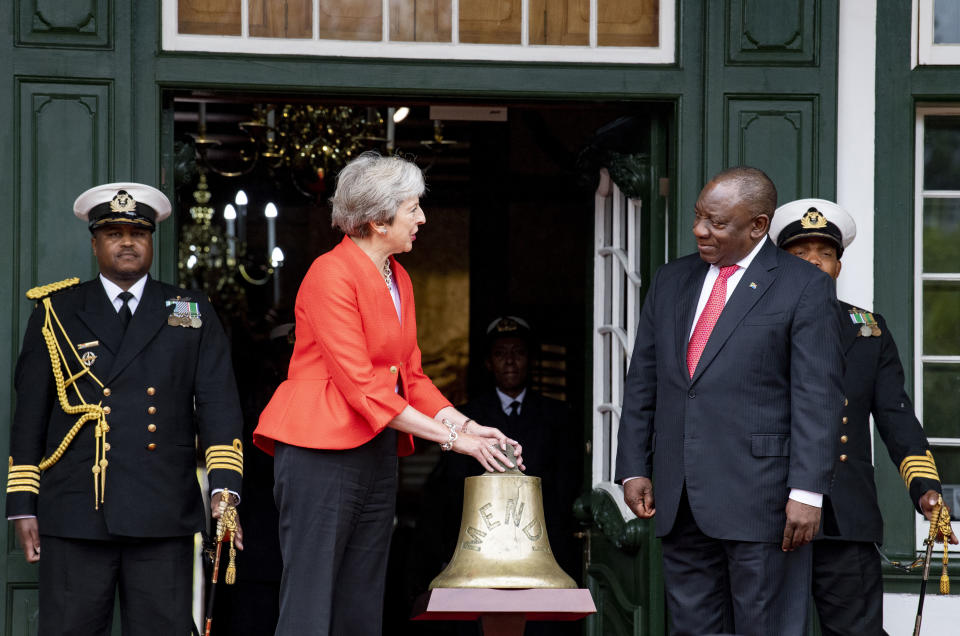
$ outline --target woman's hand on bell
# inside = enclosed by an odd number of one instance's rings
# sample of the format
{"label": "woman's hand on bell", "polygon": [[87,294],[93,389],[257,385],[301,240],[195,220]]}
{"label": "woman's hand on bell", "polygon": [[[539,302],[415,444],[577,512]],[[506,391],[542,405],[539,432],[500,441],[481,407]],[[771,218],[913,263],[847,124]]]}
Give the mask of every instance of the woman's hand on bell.
{"label": "woman's hand on bell", "polygon": [[[508,443],[514,447],[514,460],[519,470],[525,470],[522,458],[522,445],[517,441],[509,438],[498,429],[494,427],[488,427],[471,420],[468,423],[464,432],[467,436],[476,437],[482,439],[491,456],[495,457],[505,465],[514,466],[508,462],[504,452]],[[486,463],[477,459],[487,470],[491,470]],[[504,471],[502,467],[497,465],[497,470]],[[491,452],[496,450],[496,455]]]}

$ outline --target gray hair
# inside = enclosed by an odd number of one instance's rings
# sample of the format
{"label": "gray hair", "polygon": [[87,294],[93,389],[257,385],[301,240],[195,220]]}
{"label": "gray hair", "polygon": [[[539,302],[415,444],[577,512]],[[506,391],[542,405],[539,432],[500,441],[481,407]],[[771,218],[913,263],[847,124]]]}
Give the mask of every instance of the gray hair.
{"label": "gray hair", "polygon": [[404,201],[416,197],[421,197],[426,189],[422,171],[413,162],[396,156],[381,156],[377,151],[368,151],[361,154],[347,164],[338,175],[336,191],[330,201],[332,208],[332,226],[353,237],[364,238],[370,234],[370,222],[392,224],[397,210]]}
{"label": "gray hair", "polygon": [[761,170],[747,166],[737,166],[718,173],[712,180],[713,182],[728,181],[735,183],[740,199],[746,203],[753,217],[766,214],[772,222],[777,205],[777,190],[771,179]]}

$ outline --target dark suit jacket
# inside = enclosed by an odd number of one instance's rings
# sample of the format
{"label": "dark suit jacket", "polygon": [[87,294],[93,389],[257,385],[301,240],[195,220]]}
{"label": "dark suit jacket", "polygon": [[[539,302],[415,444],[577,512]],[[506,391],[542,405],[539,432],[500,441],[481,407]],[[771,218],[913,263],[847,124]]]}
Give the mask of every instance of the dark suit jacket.
{"label": "dark suit jacket", "polygon": [[[7,496],[6,515],[37,515],[41,534],[81,539],[106,539],[117,536],[142,537],[168,537],[189,535],[201,529],[204,517],[197,472],[196,435],[203,451],[211,446],[234,447],[242,436],[242,419],[229,354],[229,344],[213,309],[202,292],[190,291],[148,279],[138,306],[124,334],[118,315],[98,278],[53,294],[50,301],[72,344],[98,343],[80,350],[97,355],[91,369],[104,386],[83,375],[75,384],[86,402],[109,406],[104,501],[97,512],[94,507],[94,422],[85,423],[59,461],[43,472],[38,494],[11,491]],[[30,318],[16,370],[17,405],[11,431],[11,463],[35,466],[56,449],[79,416],[65,413],[59,405],[51,369],[51,361],[41,331],[46,311],[40,304]],[[169,326],[167,320],[173,309],[164,303],[181,296],[199,304],[202,328]],[[209,471],[210,487],[241,491],[241,471],[222,468]],[[81,368],[58,329],[54,330],[74,373]],[[67,391],[72,404],[80,403],[72,388]]]}
{"label": "dark suit jacket", "polygon": [[[830,495],[842,540],[882,543],[883,524],[877,501],[871,447],[870,414],[874,421],[891,459],[898,467],[905,457],[915,455],[923,456],[929,448],[924,432],[914,413],[913,405],[904,388],[904,374],[896,346],[883,317],[874,313],[882,333],[878,336],[859,336],[860,326],[849,319],[851,305],[842,301],[842,341],[846,356],[844,387],[848,403],[843,412],[839,434],[847,441],[840,443],[840,452],[847,456],[845,461],[836,461]],[[916,508],[919,497],[928,490],[941,491],[940,481],[918,477],[911,482],[910,497]]]}
{"label": "dark suit jacket", "polygon": [[686,351],[697,303],[708,268],[696,253],[665,265],[656,272],[643,307],[626,382],[615,475],[617,481],[634,476],[653,477],[658,537],[667,534],[673,526],[684,483],[695,519],[704,533],[717,539],[772,542],[782,541],[787,498],[792,487],[827,494],[836,450],[843,397],[841,384],[843,364],[834,281],[814,266],[778,249],[768,239],[746,270],[720,316],[691,380],[686,367]]}

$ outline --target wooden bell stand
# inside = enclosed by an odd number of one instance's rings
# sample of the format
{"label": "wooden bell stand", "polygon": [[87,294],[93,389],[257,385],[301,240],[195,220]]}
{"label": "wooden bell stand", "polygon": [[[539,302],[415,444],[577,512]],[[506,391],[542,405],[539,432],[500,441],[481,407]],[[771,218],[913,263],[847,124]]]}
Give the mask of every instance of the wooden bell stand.
{"label": "wooden bell stand", "polygon": [[421,595],[414,605],[411,620],[480,621],[483,636],[522,636],[527,621],[574,621],[596,612],[596,607],[588,589],[483,589],[461,588],[436,588]]}

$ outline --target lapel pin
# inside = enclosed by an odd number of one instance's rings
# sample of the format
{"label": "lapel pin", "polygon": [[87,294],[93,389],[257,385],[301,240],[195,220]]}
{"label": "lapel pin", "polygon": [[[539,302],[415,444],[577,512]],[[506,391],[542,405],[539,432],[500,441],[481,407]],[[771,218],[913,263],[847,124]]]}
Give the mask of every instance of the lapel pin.
{"label": "lapel pin", "polygon": [[81,358],[82,363],[87,367],[91,367],[94,363],[97,357],[92,351],[86,351]]}
{"label": "lapel pin", "polygon": [[750,288],[755,290],[756,288],[757,290],[757,283],[755,282],[750,282],[749,285]]}
{"label": "lapel pin", "polygon": [[99,346],[99,340],[94,340],[96,341],[92,341],[78,344],[75,349],[80,350],[87,349],[93,347]]}

